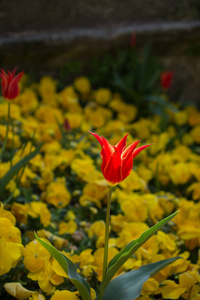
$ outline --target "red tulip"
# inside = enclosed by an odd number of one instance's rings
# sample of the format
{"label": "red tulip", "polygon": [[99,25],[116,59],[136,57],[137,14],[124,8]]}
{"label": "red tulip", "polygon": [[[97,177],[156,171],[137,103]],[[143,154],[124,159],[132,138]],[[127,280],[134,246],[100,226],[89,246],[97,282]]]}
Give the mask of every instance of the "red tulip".
{"label": "red tulip", "polygon": [[16,69],[16,67],[12,72],[8,71],[7,73],[2,69],[0,69],[1,86],[2,94],[5,99],[10,100],[15,99],[19,94],[19,82],[24,72],[21,72],[16,75],[15,76]]}
{"label": "red tulip", "polygon": [[169,89],[172,83],[173,73],[174,72],[164,72],[162,73],[161,74],[161,85],[164,90],[165,90]]}
{"label": "red tulip", "polygon": [[151,145],[146,145],[136,148],[137,144],[141,141],[134,142],[125,149],[126,143],[127,138],[128,134],[123,138],[119,142],[117,145],[113,146],[102,136],[102,137],[92,132],[90,132],[98,141],[102,147],[101,154],[102,162],[101,169],[104,176],[109,185],[113,186],[123,181],[130,173],[132,169],[133,165],[133,159],[144,149]]}

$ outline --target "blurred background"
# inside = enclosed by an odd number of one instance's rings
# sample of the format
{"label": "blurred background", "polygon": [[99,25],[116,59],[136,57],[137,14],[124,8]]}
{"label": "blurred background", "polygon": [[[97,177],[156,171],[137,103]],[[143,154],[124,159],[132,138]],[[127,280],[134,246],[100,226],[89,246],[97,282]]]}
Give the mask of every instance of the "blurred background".
{"label": "blurred background", "polygon": [[[163,65],[165,69],[174,73],[173,84],[171,93],[173,98],[179,97],[181,101],[197,103],[199,99],[200,55],[200,0],[161,1],[157,0],[130,0],[126,1],[112,0],[104,0],[100,1],[92,0],[78,1],[67,0],[37,0],[33,1],[21,0],[10,1],[0,0],[0,67],[6,69],[12,69],[16,66],[19,70],[31,71],[40,76],[44,75],[59,76],[66,78],[72,75],[76,75],[90,68],[91,59],[98,59],[100,63],[106,53],[112,54],[120,49],[127,49],[134,47],[139,51],[143,51],[144,47],[148,44],[152,56],[156,56]],[[74,63],[78,61],[83,63]]]}

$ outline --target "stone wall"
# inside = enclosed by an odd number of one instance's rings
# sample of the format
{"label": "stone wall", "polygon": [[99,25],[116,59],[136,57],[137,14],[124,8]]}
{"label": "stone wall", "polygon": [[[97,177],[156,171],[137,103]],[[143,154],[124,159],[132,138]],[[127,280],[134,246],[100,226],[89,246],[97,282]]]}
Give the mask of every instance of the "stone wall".
{"label": "stone wall", "polygon": [[177,1],[171,0],[127,0],[123,1],[117,0],[79,0],[75,1],[69,0],[18,0],[12,1],[0,0],[0,67],[9,69],[17,65],[19,69],[33,70],[42,74],[52,74],[61,68],[67,61],[77,59],[88,60],[92,57],[100,55],[115,48],[125,47],[129,45],[132,31],[137,34],[137,47],[143,46],[149,40],[153,40],[153,53],[158,56],[167,69],[173,70],[175,74],[175,90],[180,82],[184,83],[184,92],[182,96],[182,101],[199,101],[200,55],[200,0],[181,0]]}

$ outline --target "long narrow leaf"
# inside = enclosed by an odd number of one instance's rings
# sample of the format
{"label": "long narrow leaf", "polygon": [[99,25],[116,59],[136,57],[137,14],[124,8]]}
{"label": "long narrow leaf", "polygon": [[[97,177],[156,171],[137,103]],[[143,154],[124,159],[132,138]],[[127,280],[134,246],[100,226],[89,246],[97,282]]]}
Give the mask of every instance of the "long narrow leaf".
{"label": "long narrow leaf", "polygon": [[91,299],[90,294],[90,287],[86,280],[77,273],[77,269],[73,262],[65,256],[53,246],[42,240],[35,234],[36,239],[40,242],[41,245],[47,249],[50,253],[57,261],[64,270],[68,275],[71,281],[75,286],[80,293],[81,296],[83,300],[89,300]]}
{"label": "long narrow leaf", "polygon": [[113,258],[109,263],[106,277],[101,289],[104,290],[108,284],[115,274],[120,268],[135,251],[137,250],[151,237],[164,225],[175,216],[178,212],[176,212],[171,215],[165,218],[144,232],[138,239],[134,240],[131,242],[122,250],[116,255]]}
{"label": "long narrow leaf", "polygon": [[106,288],[101,299],[102,300],[108,300],[112,299],[119,300],[133,300],[140,296],[141,291],[144,283],[152,276],[179,258],[180,257],[174,257],[176,258],[172,258],[145,265],[136,270],[128,272],[122,275],[117,277],[110,282]]}
{"label": "long narrow leaf", "polygon": [[33,158],[38,154],[43,144],[41,144],[32,152],[27,155],[23,158],[7,172],[4,176],[0,181],[0,193],[1,195],[6,186],[13,177],[18,174],[19,170],[24,166]]}

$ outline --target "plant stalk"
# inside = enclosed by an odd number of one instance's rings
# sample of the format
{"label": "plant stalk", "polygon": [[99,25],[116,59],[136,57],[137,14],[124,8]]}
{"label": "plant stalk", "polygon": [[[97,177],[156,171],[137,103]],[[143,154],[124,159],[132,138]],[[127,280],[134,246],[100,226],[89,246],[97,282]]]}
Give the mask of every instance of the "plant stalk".
{"label": "plant stalk", "polygon": [[10,102],[8,102],[8,106],[7,121],[7,125],[5,139],[3,143],[2,148],[0,154],[0,161],[2,158],[2,156],[6,146],[8,138],[9,127],[10,123]]}
{"label": "plant stalk", "polygon": [[106,219],[105,237],[104,253],[103,268],[103,272],[102,283],[103,283],[106,277],[108,261],[108,249],[109,235],[110,217],[110,211],[111,203],[112,191],[113,187],[111,185],[109,188],[108,200],[107,204]]}

